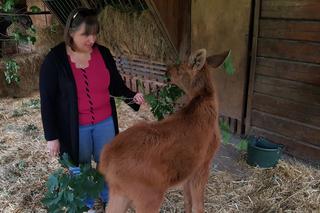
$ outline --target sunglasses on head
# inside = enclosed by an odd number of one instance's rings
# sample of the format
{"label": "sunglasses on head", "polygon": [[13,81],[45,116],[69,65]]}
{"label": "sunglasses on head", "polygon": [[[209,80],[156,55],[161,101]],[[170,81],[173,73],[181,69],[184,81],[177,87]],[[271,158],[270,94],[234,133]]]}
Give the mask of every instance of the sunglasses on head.
{"label": "sunglasses on head", "polygon": [[93,16],[97,15],[96,10],[92,9],[82,9],[78,11],[73,15],[72,20],[72,21],[74,20],[79,16],[84,17],[82,18],[89,16]]}

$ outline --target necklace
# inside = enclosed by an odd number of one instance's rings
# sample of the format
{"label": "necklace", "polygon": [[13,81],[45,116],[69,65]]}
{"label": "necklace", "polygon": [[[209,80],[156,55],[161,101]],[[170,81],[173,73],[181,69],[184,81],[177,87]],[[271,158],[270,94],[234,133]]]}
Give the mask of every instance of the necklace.
{"label": "necklace", "polygon": [[75,64],[76,68],[81,69],[83,69],[88,68],[90,60],[91,60],[91,52],[87,53],[79,53],[74,51],[73,52],[69,46],[67,49],[67,54],[69,55],[71,62]]}

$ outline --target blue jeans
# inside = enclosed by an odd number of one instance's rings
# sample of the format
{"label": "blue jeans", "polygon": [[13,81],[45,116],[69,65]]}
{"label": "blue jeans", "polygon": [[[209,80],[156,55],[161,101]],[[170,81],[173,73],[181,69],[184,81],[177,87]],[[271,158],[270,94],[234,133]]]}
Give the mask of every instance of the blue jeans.
{"label": "blue jeans", "polygon": [[[79,164],[87,163],[91,163],[92,156],[97,165],[99,162],[100,154],[105,144],[110,143],[115,136],[114,123],[111,115],[110,117],[96,124],[90,125],[84,125],[79,127]],[[108,188],[105,182],[103,190],[100,195],[102,202],[107,202],[109,193],[108,192]],[[92,208],[94,203],[94,200],[88,197],[85,202],[87,207]]]}

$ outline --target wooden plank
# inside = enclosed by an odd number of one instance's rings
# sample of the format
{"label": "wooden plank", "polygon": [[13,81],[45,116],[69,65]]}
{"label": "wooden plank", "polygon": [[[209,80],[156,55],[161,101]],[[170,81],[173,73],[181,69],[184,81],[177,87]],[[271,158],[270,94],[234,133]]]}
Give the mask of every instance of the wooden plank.
{"label": "wooden plank", "polygon": [[252,106],[254,87],[255,81],[256,63],[258,46],[259,26],[260,28],[259,22],[261,10],[261,0],[256,0],[255,3],[254,13],[253,22],[253,26],[252,45],[250,63],[250,71],[248,83],[248,91],[247,104],[245,114],[245,131],[246,135],[250,130],[251,126],[251,120]]}
{"label": "wooden plank", "polygon": [[122,60],[116,60],[116,64],[119,65],[123,65],[139,67],[144,67],[148,68],[152,70],[156,70],[160,71],[164,73],[167,69],[166,66],[164,66],[160,64],[156,64],[152,63],[153,62],[148,63],[137,61],[130,60],[126,60],[120,59]]}
{"label": "wooden plank", "polygon": [[287,118],[292,120],[319,127],[320,129],[320,111],[318,106],[303,104],[277,97],[256,93],[255,92],[253,100],[253,109],[259,111],[264,112],[281,117]]}
{"label": "wooden plank", "polygon": [[132,77],[131,80],[131,88],[134,92],[138,92],[137,85],[137,78],[136,77]]}
{"label": "wooden plank", "polygon": [[131,77],[132,76],[126,75],[126,86],[131,89],[132,89],[132,88],[131,79],[130,81]]}
{"label": "wooden plank", "polygon": [[320,41],[320,21],[307,21],[289,20],[267,19],[260,19],[260,29],[259,36],[265,38],[277,38],[293,40],[312,41]]}
{"label": "wooden plank", "polygon": [[236,133],[237,127],[237,119],[235,119],[231,118],[230,123],[230,129],[232,133]]}
{"label": "wooden plank", "polygon": [[147,75],[151,74],[154,74],[162,76],[166,75],[165,74],[164,72],[150,69],[142,67],[139,67],[127,65],[124,64],[122,65],[121,66],[122,69],[134,70],[136,72],[141,72],[139,73]]}
{"label": "wooden plank", "polygon": [[256,67],[256,73],[268,76],[302,82],[316,85],[320,86],[320,65],[305,63],[274,59],[268,58],[258,57]]}
{"label": "wooden plank", "polygon": [[150,92],[150,82],[147,80],[145,80],[143,84],[144,86],[144,90],[146,91],[143,91],[147,94],[151,93]]}
{"label": "wooden plank", "polygon": [[245,127],[242,121],[237,119],[237,126],[236,133],[237,135],[241,135],[243,132],[244,127]]}
{"label": "wooden plank", "polygon": [[250,134],[252,134],[260,136],[267,138],[273,142],[284,145],[284,151],[289,154],[294,156],[300,158],[307,160],[320,160],[320,147],[292,139],[292,138],[288,137],[256,127],[252,127]]}
{"label": "wooden plank", "polygon": [[279,97],[289,100],[307,104],[311,104],[320,107],[320,87],[293,81],[283,80],[266,76],[257,75],[255,85],[255,91],[260,93],[265,94],[272,96]]}
{"label": "wooden plank", "polygon": [[129,75],[136,76],[141,76],[139,77],[148,79],[152,80],[155,80],[163,82],[165,82],[165,77],[161,75],[151,74],[146,75],[148,76],[142,75],[144,74],[140,72],[132,69],[123,68],[123,69],[119,70],[122,72]]}
{"label": "wooden plank", "polygon": [[286,40],[270,39],[260,38],[258,42],[259,42],[258,49],[258,56],[269,57],[280,59],[285,59],[305,62],[316,63],[320,64],[320,43],[311,42],[293,41]]}
{"label": "wooden plank", "polygon": [[252,112],[252,126],[253,126],[273,132],[302,142],[315,145],[320,146],[320,128],[311,127],[299,122],[294,122],[294,121],[269,114],[254,110]]}
{"label": "wooden plank", "polygon": [[275,18],[296,19],[303,19],[316,20],[320,20],[320,1],[318,0],[263,0],[262,3],[261,15],[264,19],[266,17],[271,18]]}
{"label": "wooden plank", "polygon": [[148,65],[153,66],[161,70],[166,70],[166,64],[161,62],[150,60],[148,59],[138,58],[135,56],[121,56],[119,57],[114,57],[115,61],[118,63],[126,63],[126,64],[134,62],[135,64],[142,65]]}

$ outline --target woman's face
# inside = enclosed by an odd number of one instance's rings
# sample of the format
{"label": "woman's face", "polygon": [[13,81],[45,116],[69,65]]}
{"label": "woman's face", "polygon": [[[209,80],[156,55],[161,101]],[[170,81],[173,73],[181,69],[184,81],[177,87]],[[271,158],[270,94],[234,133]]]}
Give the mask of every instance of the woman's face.
{"label": "woman's face", "polygon": [[85,23],[82,23],[76,31],[71,33],[71,37],[73,38],[73,47],[76,51],[81,52],[91,52],[93,46],[96,41],[97,34],[86,34],[86,28]]}

